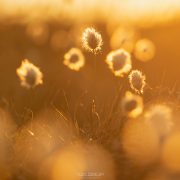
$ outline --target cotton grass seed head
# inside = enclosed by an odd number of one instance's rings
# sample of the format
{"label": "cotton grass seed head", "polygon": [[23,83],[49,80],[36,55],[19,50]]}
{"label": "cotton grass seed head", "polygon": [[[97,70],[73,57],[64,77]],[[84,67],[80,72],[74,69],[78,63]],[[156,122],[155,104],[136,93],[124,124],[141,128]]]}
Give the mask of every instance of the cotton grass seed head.
{"label": "cotton grass seed head", "polygon": [[121,107],[123,114],[124,114],[131,118],[135,118],[139,116],[143,111],[143,101],[142,97],[141,97],[138,95],[132,94],[131,92],[127,91],[121,102]]}
{"label": "cotton grass seed head", "polygon": [[84,48],[88,51],[93,53],[96,54],[101,51],[101,50],[103,43],[102,37],[100,33],[99,33],[93,28],[86,28],[83,33],[82,38],[82,44]]}
{"label": "cotton grass seed head", "polygon": [[81,51],[80,49],[76,48],[71,48],[64,56],[64,62],[63,60],[64,65],[65,65],[70,69],[75,71],[79,71],[84,65],[85,64],[85,60],[84,56]]}
{"label": "cotton grass seed head", "polygon": [[34,88],[34,87],[43,83],[43,75],[39,68],[35,66],[35,65],[31,63],[26,59],[24,60],[23,60],[20,67],[18,68],[17,68],[16,72],[21,82],[21,85],[24,87],[29,89],[30,88]]}
{"label": "cotton grass seed head", "polygon": [[146,78],[145,75],[143,75],[141,71],[137,70],[132,70],[128,77],[129,79],[130,86],[135,92],[139,94],[143,94],[145,85],[146,85],[146,81],[145,83]]}
{"label": "cotton grass seed head", "polygon": [[115,76],[122,77],[125,75],[123,74],[128,74],[132,67],[131,57],[130,54],[123,49],[119,49],[114,51],[113,51],[108,54],[106,58],[106,62],[108,65],[110,69],[114,74]]}
{"label": "cotton grass seed head", "polygon": [[134,54],[137,59],[144,62],[150,61],[154,56],[155,54],[155,47],[153,42],[148,39],[141,39],[138,41],[137,42],[135,46]]}

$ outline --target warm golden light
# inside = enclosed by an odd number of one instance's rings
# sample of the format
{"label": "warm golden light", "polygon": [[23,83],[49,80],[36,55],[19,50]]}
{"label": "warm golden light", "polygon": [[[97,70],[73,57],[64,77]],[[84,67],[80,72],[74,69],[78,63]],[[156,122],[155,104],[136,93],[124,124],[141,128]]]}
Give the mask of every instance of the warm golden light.
{"label": "warm golden light", "polygon": [[132,70],[128,77],[129,79],[130,87],[136,92],[140,94],[143,94],[145,85],[146,85],[146,81],[145,83],[146,78],[145,75],[143,75],[141,71],[137,70]]}
{"label": "warm golden light", "polygon": [[166,141],[163,147],[162,154],[162,161],[163,165],[171,171],[174,172],[180,172],[180,158],[179,154],[180,148],[180,144],[179,137],[180,139],[180,134],[179,132],[175,132],[177,133],[172,134]]}
{"label": "warm golden light", "polygon": [[122,49],[118,49],[118,50],[113,51],[108,54],[106,58],[106,63],[108,64],[109,68],[113,73],[115,76],[122,77],[126,74],[128,74],[132,67],[131,57],[129,53]]}
{"label": "warm golden light", "polygon": [[84,48],[88,51],[93,53],[96,54],[101,51],[101,50],[103,43],[102,37],[100,33],[99,33],[93,28],[86,28],[83,33],[82,38],[82,42],[83,48]]}
{"label": "warm golden light", "polygon": [[148,122],[153,125],[156,130],[157,128],[157,131],[160,137],[166,136],[170,133],[172,129],[174,124],[173,121],[173,114],[172,109],[167,105],[159,104],[155,104],[151,106],[145,114],[145,118],[147,122]]}
{"label": "warm golden light", "polygon": [[126,92],[126,93],[123,99],[122,98],[121,107],[124,114],[131,118],[137,118],[143,111],[143,100],[140,96],[132,94],[131,92]]}
{"label": "warm golden light", "polygon": [[139,40],[138,40],[135,46],[135,51],[134,53],[136,58],[141,61],[145,62],[149,61],[154,57],[155,53],[155,46],[152,41],[151,41],[147,39],[141,39]]}
{"label": "warm golden light", "polygon": [[73,48],[69,50],[64,56],[64,62],[63,60],[64,65],[65,65],[72,70],[77,71],[78,71],[83,67],[85,63],[85,59],[83,54],[82,54],[81,50],[76,48]]}
{"label": "warm golden light", "polygon": [[136,31],[132,28],[126,28],[120,27],[116,29],[112,35],[110,43],[112,49],[117,49],[122,48],[131,53],[133,51],[134,47],[136,41],[138,36]]}
{"label": "warm golden light", "polygon": [[26,59],[24,60],[23,60],[21,65],[16,71],[16,72],[19,77],[21,81],[21,85],[24,87],[28,88],[32,88],[43,83],[43,79],[42,81],[43,75],[41,71],[40,71],[38,67],[37,67],[31,63]]}
{"label": "warm golden light", "polygon": [[159,155],[160,149],[159,139],[153,128],[142,119],[140,117],[140,119],[133,120],[135,119],[130,120],[126,123],[124,128],[123,131],[122,138],[123,148],[125,152],[127,157],[134,163],[141,165],[145,165],[150,164],[156,161],[157,161]]}

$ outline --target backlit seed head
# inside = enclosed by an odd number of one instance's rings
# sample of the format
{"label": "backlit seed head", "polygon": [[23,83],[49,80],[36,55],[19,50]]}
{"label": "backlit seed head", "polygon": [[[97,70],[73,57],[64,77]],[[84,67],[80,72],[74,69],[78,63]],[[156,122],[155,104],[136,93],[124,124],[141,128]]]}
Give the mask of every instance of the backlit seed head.
{"label": "backlit seed head", "polygon": [[82,53],[80,49],[76,48],[71,48],[64,56],[64,62],[63,60],[64,65],[65,65],[72,70],[78,71],[83,67],[85,63],[85,59],[83,54]]}
{"label": "backlit seed head", "polygon": [[173,126],[172,115],[172,110],[169,106],[161,104],[155,104],[150,107],[145,114],[145,119],[148,123],[152,124],[152,125],[157,131],[157,132],[161,138],[165,136],[171,131]]}
{"label": "backlit seed head", "polygon": [[131,92],[127,91],[121,102],[121,104],[122,112],[126,115],[131,118],[135,118],[139,116],[143,111],[143,101],[142,97],[141,97],[138,95],[132,94]]}
{"label": "backlit seed head", "polygon": [[82,38],[82,42],[83,46],[87,51],[97,54],[99,51],[100,53],[101,47],[102,49],[103,42],[101,34],[97,32],[94,28],[86,28],[83,33]]}
{"label": "backlit seed head", "polygon": [[137,59],[141,61],[145,61],[144,62],[151,60],[154,57],[155,53],[155,47],[153,43],[153,42],[148,39],[141,39],[138,41],[137,42],[135,46],[135,49],[134,54]]}
{"label": "backlit seed head", "polygon": [[34,88],[34,87],[43,83],[43,75],[39,68],[35,66],[35,65],[31,63],[26,59],[24,60],[23,60],[20,67],[18,68],[17,68],[16,72],[21,82],[21,84],[24,88],[25,87],[29,89],[30,88]]}
{"label": "backlit seed head", "polygon": [[129,79],[130,87],[136,92],[140,94],[141,93],[143,93],[145,85],[146,85],[146,81],[145,83],[146,78],[145,75],[143,75],[141,71],[137,70],[133,70],[133,72],[132,70],[128,77]]}
{"label": "backlit seed head", "polygon": [[106,62],[108,65],[110,69],[114,74],[116,76],[122,77],[125,75],[123,74],[128,74],[132,67],[132,65],[131,58],[129,53],[122,49],[118,49],[120,50],[116,50],[109,53],[106,58]]}

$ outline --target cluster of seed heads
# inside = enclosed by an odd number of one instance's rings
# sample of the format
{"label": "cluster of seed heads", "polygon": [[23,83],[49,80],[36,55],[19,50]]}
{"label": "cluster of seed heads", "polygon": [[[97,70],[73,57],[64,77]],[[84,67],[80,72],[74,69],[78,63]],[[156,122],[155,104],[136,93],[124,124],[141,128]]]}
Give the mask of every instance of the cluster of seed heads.
{"label": "cluster of seed heads", "polygon": [[154,44],[150,39],[144,38],[140,38],[140,36],[139,34],[134,28],[130,27],[126,28],[121,26],[117,28],[116,28],[111,37],[110,41],[110,45],[112,49],[116,49],[120,48],[124,49],[129,52],[134,54],[135,58],[140,61],[145,62],[152,60],[154,57],[156,49]]}
{"label": "cluster of seed heads", "polygon": [[[144,90],[145,84],[145,76],[138,70],[132,70],[131,72],[132,66],[132,62],[130,53],[123,49],[118,49],[110,52],[107,56],[105,61],[112,72],[115,76],[119,77],[123,77],[124,75],[129,74],[128,78],[129,78],[130,87],[138,94],[142,94]],[[17,70],[17,74],[21,81],[21,85],[27,88],[31,88],[43,83],[43,75],[39,68],[34,65],[27,60],[23,60],[21,66]],[[132,94],[131,92],[127,92],[121,102],[121,106],[123,113],[130,117],[134,118],[138,116],[142,113],[143,109],[143,102],[142,98],[138,95]],[[95,54],[99,52],[102,48],[103,41],[101,34],[97,32],[94,28],[86,28],[82,35],[82,40],[83,46],[86,50]],[[85,64],[85,58],[82,52],[79,48],[71,48],[66,54],[65,52],[63,64],[67,66],[70,70],[79,71]]]}

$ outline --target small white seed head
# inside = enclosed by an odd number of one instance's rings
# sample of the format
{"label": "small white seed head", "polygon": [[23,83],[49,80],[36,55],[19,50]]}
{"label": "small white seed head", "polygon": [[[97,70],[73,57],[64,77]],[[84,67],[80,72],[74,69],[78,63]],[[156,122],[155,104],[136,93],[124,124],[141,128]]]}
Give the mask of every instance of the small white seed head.
{"label": "small white seed head", "polygon": [[146,85],[146,81],[145,83],[146,78],[145,75],[143,75],[141,71],[137,70],[132,70],[128,77],[129,79],[130,86],[135,92],[139,94],[143,94],[145,85]]}
{"label": "small white seed head", "polygon": [[103,43],[102,37],[100,33],[98,32],[93,28],[86,28],[83,33],[82,38],[82,44],[84,48],[88,51],[93,53],[96,54],[101,51]]}
{"label": "small white seed head", "polygon": [[21,85],[26,88],[31,89],[29,88],[34,88],[34,87],[43,83],[43,75],[39,68],[35,66],[35,65],[31,63],[26,59],[24,60],[23,60],[20,67],[18,68],[17,68],[16,72],[21,82]]}

